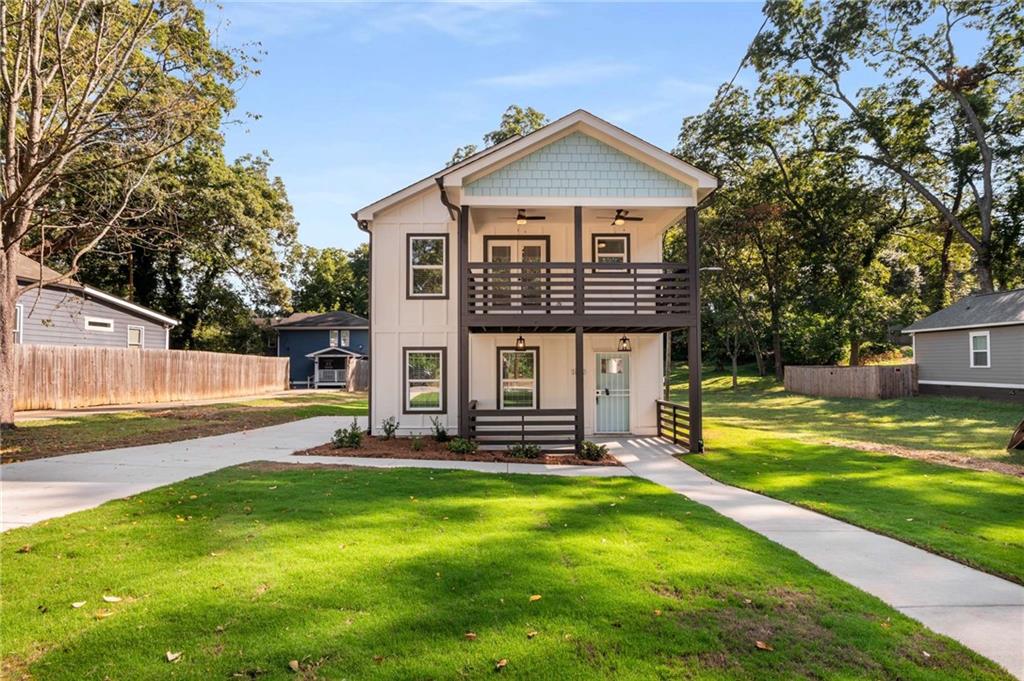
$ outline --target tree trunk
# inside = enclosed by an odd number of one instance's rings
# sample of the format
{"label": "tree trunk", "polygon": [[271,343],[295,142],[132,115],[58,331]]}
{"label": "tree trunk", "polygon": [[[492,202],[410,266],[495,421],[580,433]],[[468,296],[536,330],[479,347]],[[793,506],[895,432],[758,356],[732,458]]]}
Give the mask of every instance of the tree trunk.
{"label": "tree trunk", "polygon": [[14,428],[14,387],[16,370],[14,332],[17,292],[17,283],[15,262],[19,252],[17,245],[11,245],[0,257],[0,331],[0,429]]}
{"label": "tree trunk", "polygon": [[861,357],[860,359],[861,339],[857,333],[850,338],[850,354],[849,367],[860,366]]}
{"label": "tree trunk", "polygon": [[935,312],[947,306],[949,302],[948,298],[949,288],[949,281],[951,274],[950,252],[954,237],[954,228],[946,222],[945,225],[942,248],[940,254],[940,263],[939,280],[934,299],[931,308],[931,312]]}
{"label": "tree trunk", "polygon": [[992,259],[990,247],[989,243],[982,243],[976,250],[975,268],[978,279],[978,286],[981,293],[990,293],[994,292],[994,283],[991,270]]}
{"label": "tree trunk", "polygon": [[735,389],[738,385],[738,370],[737,361],[738,349],[734,347],[734,350],[731,354],[732,378],[732,388]]}
{"label": "tree trunk", "polygon": [[784,367],[782,353],[781,322],[778,304],[773,300],[770,306],[770,324],[771,328],[774,369],[776,379],[781,383],[784,379]]}

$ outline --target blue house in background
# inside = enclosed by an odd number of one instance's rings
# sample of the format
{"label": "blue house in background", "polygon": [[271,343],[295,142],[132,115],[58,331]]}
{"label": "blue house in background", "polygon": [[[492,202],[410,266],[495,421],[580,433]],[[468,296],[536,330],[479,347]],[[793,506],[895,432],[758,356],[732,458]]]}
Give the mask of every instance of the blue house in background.
{"label": "blue house in background", "polygon": [[349,360],[368,358],[368,319],[342,311],[333,311],[324,313],[296,313],[272,325],[277,332],[277,356],[290,358],[290,382],[293,387],[345,387]]}

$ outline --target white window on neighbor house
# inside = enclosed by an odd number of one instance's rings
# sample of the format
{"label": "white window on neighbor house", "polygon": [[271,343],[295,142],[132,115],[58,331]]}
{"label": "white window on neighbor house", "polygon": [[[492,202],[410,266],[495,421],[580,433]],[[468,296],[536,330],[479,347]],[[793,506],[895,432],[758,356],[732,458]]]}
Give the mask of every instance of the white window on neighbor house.
{"label": "white window on neighbor house", "polygon": [[537,370],[538,358],[538,349],[528,349],[524,351],[509,350],[501,349],[499,353],[499,368],[500,374],[499,397],[499,409],[534,409],[538,407],[538,374]]}
{"label": "white window on neighbor house", "polygon": [[88,330],[104,332],[114,332],[114,323],[112,319],[91,317],[86,316],[84,319],[85,329]]}
{"label": "white window on neighbor house", "polygon": [[407,298],[447,298],[447,235],[442,234],[420,235],[409,234],[407,245]]}
{"label": "white window on neighbor house", "polygon": [[127,347],[132,348],[142,348],[144,344],[144,328],[141,326],[128,325],[127,328]]}
{"label": "white window on neighbor house", "polygon": [[331,330],[330,333],[330,342],[329,340],[330,347],[348,347],[350,344],[350,332],[347,330]]}
{"label": "white window on neighbor house", "polygon": [[404,413],[441,413],[445,411],[446,399],[445,362],[446,348],[405,348],[403,352],[404,356],[403,379],[404,383]]}
{"label": "white window on neighbor house", "polygon": [[989,331],[974,332],[970,332],[970,364],[971,368],[990,368],[990,336]]}
{"label": "white window on neighbor house", "polygon": [[23,304],[16,304],[15,307],[14,326],[14,330],[13,334],[15,343],[21,343],[23,335]]}

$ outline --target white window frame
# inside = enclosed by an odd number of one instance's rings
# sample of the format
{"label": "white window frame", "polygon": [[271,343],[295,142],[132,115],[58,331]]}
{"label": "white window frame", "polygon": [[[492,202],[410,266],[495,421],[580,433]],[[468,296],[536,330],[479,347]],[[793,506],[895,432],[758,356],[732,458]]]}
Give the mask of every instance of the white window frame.
{"label": "white window frame", "polygon": [[15,343],[22,343],[23,339],[24,308],[24,304],[15,304],[14,332],[13,335]]}
{"label": "white window frame", "polygon": [[332,329],[329,333],[329,347],[350,347],[350,331],[346,329]]}
{"label": "white window frame", "polygon": [[339,343],[339,331],[335,329],[329,330],[329,347],[338,347]]}
{"label": "white window frame", "polygon": [[[521,351],[502,347],[499,351],[498,364],[498,393],[499,409],[512,411],[523,410],[535,410],[539,408],[539,348],[527,348]],[[533,354],[532,403],[528,406],[506,406],[504,401],[505,395],[505,380],[513,381],[522,379],[507,379],[503,376],[504,358],[508,354]]]}
{"label": "white window frame", "polygon": [[[606,262],[611,262],[628,263],[630,260],[630,249],[631,243],[630,235],[626,234],[607,234],[603,235],[595,235],[593,240],[594,248],[593,258],[595,263]],[[599,244],[603,241],[621,241],[623,245],[622,260],[620,261],[600,260],[601,256],[599,250]]]}
{"label": "white window frame", "polygon": [[[447,275],[448,263],[448,234],[409,234],[407,242],[406,264],[408,269],[407,297],[413,299],[444,299],[448,297],[448,279]],[[442,241],[442,263],[438,265],[413,265],[414,243],[417,241]],[[414,293],[415,274],[416,270],[439,270],[441,275],[441,291],[437,293]]]}
{"label": "white window frame", "polygon": [[[84,328],[88,331],[95,331],[105,333],[114,333],[114,320],[107,318],[101,318],[88,316],[84,316]],[[99,326],[91,326],[94,324],[99,324]]]}
{"label": "white window frame", "polygon": [[[126,330],[126,347],[137,347],[141,349],[145,347],[145,327],[140,325],[127,325]],[[130,338],[132,328],[133,329],[138,329],[140,333],[140,339],[138,345],[132,345]]]}
{"label": "white window frame", "polygon": [[[991,368],[991,345],[990,332],[986,329],[985,331],[969,332],[969,356],[971,368]],[[983,336],[986,340],[985,346],[985,356],[986,364],[975,364],[975,357],[974,338]]]}
{"label": "white window frame", "polygon": [[[402,372],[403,412],[407,414],[441,414],[446,413],[447,388],[447,368],[446,364],[447,356],[446,348],[440,347],[405,347],[402,354],[403,368]],[[411,405],[411,391],[412,381],[409,377],[409,356],[413,354],[434,354],[438,356],[439,362],[439,374],[437,379],[429,379],[430,382],[437,381],[439,394],[439,405],[435,407],[419,407]],[[426,379],[419,379],[420,382],[426,382]]]}

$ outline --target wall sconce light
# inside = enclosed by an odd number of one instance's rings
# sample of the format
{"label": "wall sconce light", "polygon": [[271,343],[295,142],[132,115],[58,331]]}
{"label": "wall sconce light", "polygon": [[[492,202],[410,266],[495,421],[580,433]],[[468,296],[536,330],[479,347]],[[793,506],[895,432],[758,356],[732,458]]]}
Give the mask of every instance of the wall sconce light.
{"label": "wall sconce light", "polygon": [[619,340],[618,347],[618,351],[623,352],[631,352],[631,343],[629,338],[624,334]]}
{"label": "wall sconce light", "polygon": [[524,351],[526,348],[526,343],[524,338],[520,335],[515,342],[515,351]]}

